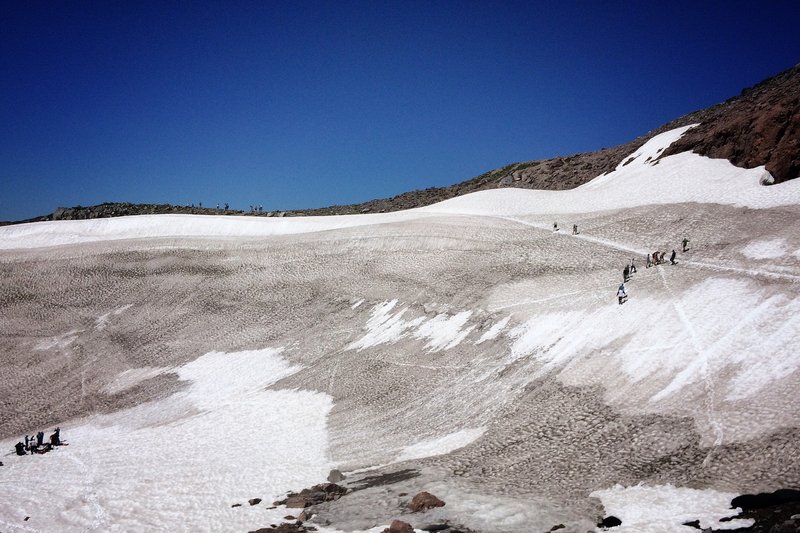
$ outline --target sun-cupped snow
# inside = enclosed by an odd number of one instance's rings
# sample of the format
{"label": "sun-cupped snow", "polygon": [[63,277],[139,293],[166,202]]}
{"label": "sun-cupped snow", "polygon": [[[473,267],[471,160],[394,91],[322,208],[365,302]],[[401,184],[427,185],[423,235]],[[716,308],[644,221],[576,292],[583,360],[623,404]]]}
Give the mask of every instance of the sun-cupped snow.
{"label": "sun-cupped snow", "polygon": [[413,220],[445,213],[462,215],[509,216],[585,213],[647,205],[689,202],[716,203],[755,208],[800,204],[800,179],[766,187],[771,177],[764,167],[741,169],[722,159],[712,159],[688,152],[658,159],[660,153],[692,126],[686,126],[655,136],[622,162],[613,172],[600,176],[576,189],[563,191],[526,190],[512,188],[483,191],[458,197],[426,207],[391,213],[312,217],[269,217],[178,215],[147,215],[89,220],[28,223],[0,228],[0,249],[31,248],[107,240],[176,237],[258,237],[304,233]]}

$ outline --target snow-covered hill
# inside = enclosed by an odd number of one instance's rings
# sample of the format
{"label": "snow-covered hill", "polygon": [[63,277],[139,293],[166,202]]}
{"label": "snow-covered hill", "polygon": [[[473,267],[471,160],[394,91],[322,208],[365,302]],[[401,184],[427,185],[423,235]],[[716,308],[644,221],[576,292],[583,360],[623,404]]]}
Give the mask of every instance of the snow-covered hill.
{"label": "snow-covered hill", "polygon": [[[342,469],[352,479],[407,470],[398,482],[367,487],[317,509],[322,531],[379,531],[395,517],[420,525],[443,517],[480,531],[544,531],[561,522],[571,531],[586,531],[607,513],[622,518],[621,531],[684,531],[683,522],[699,519],[702,527],[735,528],[744,521],[721,522],[734,495],[800,485],[797,390],[800,383],[800,180],[766,187],[769,173],[687,153],[656,159],[687,127],[654,137],[611,172],[571,191],[491,190],[404,212],[356,216],[271,219],[169,215],[38,223],[0,228],[0,349],[2,353],[0,436],[7,451],[24,435],[59,425],[69,445],[44,455],[4,458],[0,473],[0,530],[107,531],[175,530],[244,531],[279,522],[288,510],[264,505],[287,492],[323,481],[332,467]],[[403,495],[430,490],[448,504],[421,517],[402,510]],[[627,287],[631,299],[620,307],[614,296],[625,266],[634,257],[639,267]],[[676,249],[678,264],[645,268],[646,253]],[[245,503],[256,496],[266,501],[254,507]]]}

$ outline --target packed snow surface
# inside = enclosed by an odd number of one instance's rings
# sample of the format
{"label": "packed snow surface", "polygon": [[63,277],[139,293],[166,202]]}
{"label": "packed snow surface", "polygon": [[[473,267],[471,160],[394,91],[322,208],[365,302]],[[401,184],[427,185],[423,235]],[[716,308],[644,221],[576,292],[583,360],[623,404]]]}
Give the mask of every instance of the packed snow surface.
{"label": "packed snow surface", "polygon": [[[624,521],[620,531],[681,532],[687,520],[718,529],[748,526],[746,520],[720,521],[735,514],[729,500],[744,491],[765,491],[800,484],[798,453],[800,362],[800,179],[766,187],[769,173],[687,153],[658,158],[688,127],[658,135],[621,162],[617,169],[571,191],[490,190],[403,212],[360,216],[275,218],[168,215],[28,224],[0,228],[0,331],[3,447],[8,450],[43,420],[58,422],[69,445],[43,455],[5,458],[0,473],[0,528],[4,531],[246,531],[277,523],[294,510],[266,508],[286,493],[323,482],[332,468],[342,469],[356,487],[362,474],[379,479],[320,511],[320,531],[380,531],[395,517],[419,526],[441,517],[483,531],[520,533],[566,523],[567,530],[590,531],[600,516],[613,514]],[[406,494],[430,490],[448,504],[423,515],[408,514]],[[614,297],[623,267],[634,257],[640,269],[626,285],[630,301],[620,306]],[[678,249],[678,263],[644,267],[646,253]],[[552,231],[552,221],[580,223],[580,235]],[[679,250],[682,237],[690,238],[689,251]]]}

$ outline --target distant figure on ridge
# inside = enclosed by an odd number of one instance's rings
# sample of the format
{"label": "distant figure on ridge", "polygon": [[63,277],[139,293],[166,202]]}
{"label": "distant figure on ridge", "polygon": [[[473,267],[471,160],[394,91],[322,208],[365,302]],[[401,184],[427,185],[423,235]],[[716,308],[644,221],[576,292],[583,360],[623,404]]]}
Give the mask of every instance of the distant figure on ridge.
{"label": "distant figure on ridge", "polygon": [[690,241],[686,238],[684,238],[682,242],[682,252],[686,252],[687,250],[687,246],[689,242]]}
{"label": "distant figure on ridge", "polygon": [[579,225],[575,224],[573,226],[573,235],[577,235],[578,233],[578,226]]}
{"label": "distant figure on ridge", "polygon": [[676,255],[676,252],[673,248],[670,258],[670,263],[673,265],[677,264],[676,263],[675,259]]}
{"label": "distant figure on ridge", "polygon": [[559,229],[557,223],[558,222],[554,222],[553,227],[553,231],[555,232],[559,231]]}
{"label": "distant figure on ridge", "polygon": [[619,287],[617,293],[618,301],[621,306],[627,297],[626,291],[623,282]]}

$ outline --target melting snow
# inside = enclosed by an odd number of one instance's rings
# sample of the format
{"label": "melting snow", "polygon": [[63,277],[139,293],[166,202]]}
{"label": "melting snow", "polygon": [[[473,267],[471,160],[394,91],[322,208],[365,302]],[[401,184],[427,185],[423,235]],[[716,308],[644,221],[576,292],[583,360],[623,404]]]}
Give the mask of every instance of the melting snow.
{"label": "melting snow", "polygon": [[404,448],[397,458],[396,462],[446,454],[458,449],[464,447],[473,442],[482,436],[487,429],[484,427],[470,429],[464,429],[441,437],[425,440]]}
{"label": "melting snow", "polygon": [[[755,521],[748,519],[738,519],[722,522],[721,519],[739,515],[740,509],[730,509],[730,501],[739,494],[677,487],[671,485],[651,486],[638,485],[630,487],[617,485],[612,488],[593,492],[591,496],[599,498],[602,502],[607,516],[612,515],[620,519],[623,524],[612,529],[619,533],[684,533],[691,529],[681,524],[699,519],[701,529],[711,528],[718,529],[733,529],[751,527]],[[599,527],[596,531],[602,531]]]}

